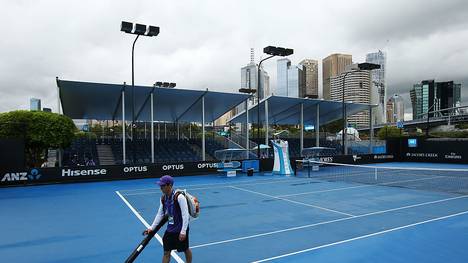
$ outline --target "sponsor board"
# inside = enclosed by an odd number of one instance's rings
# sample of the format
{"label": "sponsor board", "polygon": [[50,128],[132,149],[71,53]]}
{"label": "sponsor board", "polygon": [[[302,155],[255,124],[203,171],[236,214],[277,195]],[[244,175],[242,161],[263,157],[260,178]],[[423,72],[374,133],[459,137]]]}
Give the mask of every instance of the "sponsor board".
{"label": "sponsor board", "polygon": [[162,170],[165,171],[183,170],[184,170],[184,164],[168,164],[166,165],[162,165]]}
{"label": "sponsor board", "polygon": [[329,156],[331,157],[321,157],[319,158],[320,162],[334,163],[332,162],[334,161],[333,157]]}
{"label": "sponsor board", "polygon": [[146,166],[133,166],[127,167],[129,166],[123,168],[123,170],[124,173],[141,173],[146,172],[148,171],[148,167]]}
{"label": "sponsor board", "polygon": [[198,169],[208,169],[213,168],[211,169],[216,169],[220,166],[219,165],[218,163],[198,163],[197,166]]}
{"label": "sponsor board", "polygon": [[373,158],[374,160],[389,159],[394,159],[394,155],[374,155]]}
{"label": "sponsor board", "polygon": [[5,182],[24,181],[35,181],[42,177],[42,175],[38,169],[33,169],[29,172],[9,172],[5,173],[2,177],[1,182]]}
{"label": "sponsor board", "polygon": [[107,175],[107,169],[62,169],[61,174],[62,177],[85,176],[105,175]]}
{"label": "sponsor board", "polygon": [[462,159],[462,155],[452,152],[449,154],[445,154],[444,157],[445,159],[456,160],[460,160]]}
{"label": "sponsor board", "polygon": [[356,162],[357,160],[361,160],[362,158],[363,157],[356,155],[351,156],[353,157],[353,161]]}
{"label": "sponsor board", "polygon": [[438,158],[438,153],[419,153],[411,152],[407,152],[406,155],[406,157],[421,157],[434,158]]}

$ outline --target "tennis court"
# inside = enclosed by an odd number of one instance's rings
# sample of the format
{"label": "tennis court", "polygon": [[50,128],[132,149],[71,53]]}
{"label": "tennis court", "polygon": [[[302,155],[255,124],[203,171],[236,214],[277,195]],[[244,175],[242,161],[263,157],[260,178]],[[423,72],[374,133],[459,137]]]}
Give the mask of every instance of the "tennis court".
{"label": "tennis court", "polygon": [[[195,262],[466,262],[468,258],[468,197],[467,192],[468,170],[466,165],[425,164],[433,170],[431,174],[402,169],[395,172],[367,171],[341,167],[322,167],[310,176],[305,170],[299,171],[297,176],[286,177],[267,174],[229,178],[216,175],[177,177],[175,188],[185,188],[201,201],[201,217],[190,224],[190,240]],[[161,194],[154,179],[136,180],[13,188],[0,189],[1,229],[0,253],[4,262],[123,262],[142,238],[141,231],[152,222]],[[162,245],[154,239],[136,261],[141,262],[161,261]],[[172,262],[183,262],[183,253],[173,256]],[[402,163],[386,163],[379,166],[402,166]],[[437,171],[438,168],[460,170],[447,172]],[[424,165],[404,163],[409,168]]]}

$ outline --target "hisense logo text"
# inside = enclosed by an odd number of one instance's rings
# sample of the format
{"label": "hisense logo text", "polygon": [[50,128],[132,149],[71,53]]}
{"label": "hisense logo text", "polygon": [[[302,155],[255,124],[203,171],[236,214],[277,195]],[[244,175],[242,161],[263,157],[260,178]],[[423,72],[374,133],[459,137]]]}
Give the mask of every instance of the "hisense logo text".
{"label": "hisense logo text", "polygon": [[105,169],[99,169],[83,170],[79,170],[63,169],[62,172],[62,177],[69,176],[80,176],[99,175],[105,175],[107,174],[107,170]]}

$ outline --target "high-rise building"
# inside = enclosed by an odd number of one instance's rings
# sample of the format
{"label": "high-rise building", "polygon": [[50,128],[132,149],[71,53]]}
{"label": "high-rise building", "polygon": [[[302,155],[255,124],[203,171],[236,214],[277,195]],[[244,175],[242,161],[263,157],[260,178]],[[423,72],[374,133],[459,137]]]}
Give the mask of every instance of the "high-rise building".
{"label": "high-rise building", "polygon": [[304,59],[298,64],[303,66],[305,75],[305,94],[301,97],[318,98],[318,62],[317,60],[309,59]]}
{"label": "high-rise building", "polygon": [[30,101],[30,110],[33,111],[41,111],[42,107],[41,109],[41,100],[36,98],[31,98]]}
{"label": "high-rise building", "polygon": [[436,82],[433,80],[425,80],[418,84],[414,84],[412,89],[410,90],[410,94],[412,105],[413,115],[413,119],[419,119],[427,117],[428,112],[430,117],[439,116],[448,114],[448,111],[439,111],[441,110],[461,106],[461,84],[457,84],[452,81],[442,82]]}
{"label": "high-rise building", "polygon": [[[257,74],[258,68],[254,61],[254,52],[252,48],[251,51],[250,63],[244,67],[241,68],[241,88],[246,89],[253,89],[258,90],[255,97],[255,101],[253,100],[249,101],[249,105],[253,105],[257,100],[258,94],[261,100],[271,94],[270,90],[269,79],[270,79],[268,74],[262,67],[260,70],[260,85],[257,85],[258,79]],[[236,107],[235,114],[245,110],[245,102]]]}
{"label": "high-rise building", "polygon": [[[445,82],[436,82],[436,96],[439,98],[438,101],[440,104],[440,109],[445,109],[462,106],[461,105],[461,84],[457,84],[452,81],[449,81]],[[448,113],[446,110],[445,112],[440,112],[444,115],[447,115]]]}
{"label": "high-rise building", "polygon": [[260,85],[257,85],[258,78],[257,74],[258,68],[254,61],[254,56],[253,49],[251,49],[251,54],[250,63],[244,67],[241,68],[241,88],[250,89],[255,89],[258,91],[257,93],[260,98],[260,100],[264,98],[269,95],[269,77],[267,72],[262,68],[260,70]]}
{"label": "high-rise building", "polygon": [[395,123],[399,121],[404,121],[404,102],[402,97],[397,94],[395,94],[391,97],[390,97],[386,104],[386,111],[387,115],[386,117],[387,123]]}
{"label": "high-rise building", "polygon": [[424,81],[419,84],[414,84],[412,89],[410,91],[410,96],[412,104],[413,118],[413,120],[424,118],[423,114],[428,112],[429,104],[429,90],[434,90],[434,80],[430,81]]}
{"label": "high-rise building", "polygon": [[287,72],[291,65],[291,61],[286,58],[281,59],[277,60],[277,85],[274,94],[280,96],[288,96],[288,79]]}
{"label": "high-rise building", "polygon": [[331,100],[331,78],[338,76],[345,71],[346,67],[347,66],[352,64],[352,55],[344,54],[331,54],[322,61],[323,88],[322,98],[326,100]]}
{"label": "high-rise building", "polygon": [[366,55],[366,62],[380,65],[380,69],[372,70],[371,73],[371,104],[378,104],[378,110],[373,112],[375,117],[374,122],[378,124],[387,122],[386,119],[386,82],[386,53],[380,50],[374,53],[370,53]]}
{"label": "high-rise building", "polygon": [[270,84],[270,78],[268,74],[265,70],[264,71],[262,66],[262,70],[260,72],[260,86],[263,87],[263,96],[260,98],[262,99],[267,97],[271,95]]}
{"label": "high-rise building", "polygon": [[[345,79],[344,86],[345,87],[344,98],[345,102],[349,102],[369,104],[370,102],[370,71],[362,71],[353,69],[349,69]],[[341,102],[343,99],[343,78],[347,72],[342,72],[339,76],[331,77],[330,80],[331,89],[330,95],[332,100]],[[369,126],[369,111],[364,111],[348,117],[348,124],[357,128]]]}
{"label": "high-rise building", "polygon": [[297,98],[305,96],[305,76],[304,71],[302,65],[291,65],[291,61],[285,57],[281,59],[277,60],[277,85],[276,90],[274,94],[279,96],[292,97]]}

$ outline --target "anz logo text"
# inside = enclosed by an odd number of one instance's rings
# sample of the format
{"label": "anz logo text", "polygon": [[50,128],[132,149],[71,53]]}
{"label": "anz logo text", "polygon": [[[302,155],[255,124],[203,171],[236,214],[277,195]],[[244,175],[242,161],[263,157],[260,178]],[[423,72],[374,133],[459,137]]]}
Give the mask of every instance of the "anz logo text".
{"label": "anz logo text", "polygon": [[39,170],[37,169],[32,169],[29,173],[27,172],[16,172],[8,173],[4,174],[4,175],[1,180],[2,182],[9,181],[7,182],[14,181],[30,181],[37,180],[43,175],[41,175]]}

